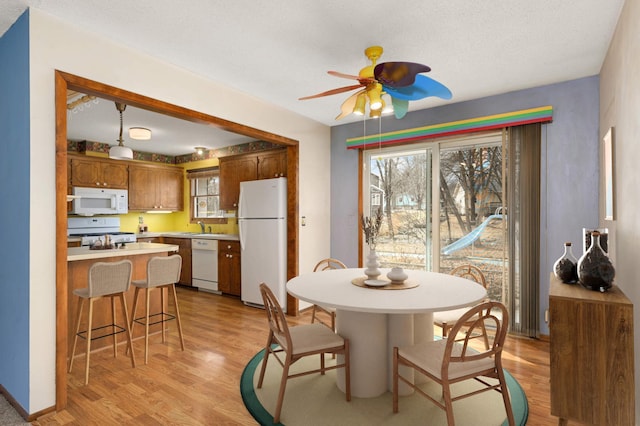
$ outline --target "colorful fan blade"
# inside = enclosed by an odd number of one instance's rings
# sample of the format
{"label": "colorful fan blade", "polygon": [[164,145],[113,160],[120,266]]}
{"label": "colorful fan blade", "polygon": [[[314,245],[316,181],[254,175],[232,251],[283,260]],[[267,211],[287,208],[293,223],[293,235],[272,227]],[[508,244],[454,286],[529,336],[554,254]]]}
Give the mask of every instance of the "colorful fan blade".
{"label": "colorful fan blade", "polygon": [[377,82],[372,78],[364,78],[360,77],[360,76],[347,74],[335,71],[328,71],[328,75],[329,74],[336,77],[349,79],[353,80],[357,80],[362,85],[366,85]]}
{"label": "colorful fan blade", "polygon": [[448,100],[452,98],[452,93],[446,86],[428,77],[421,75],[417,75],[416,78],[415,83],[410,86],[394,88],[385,85],[384,90],[393,98],[401,99],[410,101],[422,99],[428,97],[433,96]]}
{"label": "colorful fan blade", "polygon": [[394,114],[397,119],[399,119],[403,118],[406,114],[408,110],[408,107],[409,101],[395,98],[392,97],[392,103],[394,111]]}
{"label": "colorful fan blade", "polygon": [[426,65],[408,62],[385,62],[375,66],[374,71],[374,76],[377,81],[385,86],[395,88],[413,85],[417,74],[424,72],[428,72],[432,69]]}
{"label": "colorful fan blade", "polygon": [[336,118],[336,121],[352,113],[356,105],[357,97],[362,93],[367,91],[364,89],[355,93],[348,98],[342,103],[341,108],[341,112]]}
{"label": "colorful fan blade", "polygon": [[349,86],[344,87],[331,90],[314,95],[299,98],[299,100],[305,100],[310,99],[337,94],[353,90],[362,87],[362,85],[358,84],[357,85]]}

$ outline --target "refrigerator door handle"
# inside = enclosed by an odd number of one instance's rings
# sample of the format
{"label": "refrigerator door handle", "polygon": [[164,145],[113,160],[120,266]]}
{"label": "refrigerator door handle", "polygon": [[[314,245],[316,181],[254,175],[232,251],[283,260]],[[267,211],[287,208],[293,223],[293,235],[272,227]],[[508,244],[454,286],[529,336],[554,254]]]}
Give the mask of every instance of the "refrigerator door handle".
{"label": "refrigerator door handle", "polygon": [[242,185],[240,188],[239,196],[237,217],[240,218],[244,217],[243,213],[245,209],[244,206],[245,202],[244,201],[244,195]]}
{"label": "refrigerator door handle", "polygon": [[245,250],[246,236],[246,221],[241,219],[238,220],[239,232],[239,238],[240,242],[241,250]]}

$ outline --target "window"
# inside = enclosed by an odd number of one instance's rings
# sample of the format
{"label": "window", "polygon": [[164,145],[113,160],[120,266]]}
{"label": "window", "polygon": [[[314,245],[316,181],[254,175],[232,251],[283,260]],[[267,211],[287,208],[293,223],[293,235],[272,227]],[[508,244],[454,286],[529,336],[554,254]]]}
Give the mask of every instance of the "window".
{"label": "window", "polygon": [[219,168],[217,167],[203,169],[187,170],[187,176],[190,186],[190,213],[191,221],[201,221],[205,223],[218,223],[223,216],[223,212],[219,209],[220,197],[219,193],[220,187]]}

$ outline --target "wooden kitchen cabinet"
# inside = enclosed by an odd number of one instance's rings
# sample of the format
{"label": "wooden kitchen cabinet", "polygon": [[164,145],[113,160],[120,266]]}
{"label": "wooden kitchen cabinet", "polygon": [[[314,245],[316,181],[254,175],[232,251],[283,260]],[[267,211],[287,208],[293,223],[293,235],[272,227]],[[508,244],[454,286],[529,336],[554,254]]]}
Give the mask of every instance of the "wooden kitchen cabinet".
{"label": "wooden kitchen cabinet", "polygon": [[254,155],[241,155],[243,156],[226,157],[220,158],[219,174],[220,172],[220,210],[237,210],[239,198],[239,185],[241,181],[257,180],[257,157]]}
{"label": "wooden kitchen cabinet", "polygon": [[268,151],[262,154],[258,154],[258,166],[257,179],[268,179],[286,176],[286,150],[278,150],[274,151]]}
{"label": "wooden kitchen cabinet", "polygon": [[181,274],[179,284],[188,286],[192,286],[192,263],[191,242],[191,238],[184,238],[162,237],[162,243],[167,244],[175,245],[179,246],[178,254],[182,257],[182,263]]}
{"label": "wooden kitchen cabinet", "polygon": [[136,242],[141,243],[139,242],[155,243],[159,243],[162,241],[160,237],[137,237],[136,240]]}
{"label": "wooden kitchen cabinet", "polygon": [[183,193],[184,189],[183,184],[184,181],[183,170],[180,168],[169,166],[138,164],[133,164],[129,166],[129,210],[140,211],[162,210],[177,211],[183,210]]}
{"label": "wooden kitchen cabinet", "polygon": [[566,424],[570,420],[593,425],[635,425],[633,304],[616,285],[604,293],[585,289],[578,284],[572,285],[564,284],[552,274],[549,297],[550,327],[550,372],[551,414],[560,418],[559,425]]}
{"label": "wooden kitchen cabinet", "polygon": [[218,248],[218,289],[223,293],[237,296],[241,296],[241,268],[240,245],[239,241],[230,241],[220,240]]}
{"label": "wooden kitchen cabinet", "polygon": [[287,164],[286,153],[286,149],[264,151],[259,153],[245,154],[229,157],[220,158],[220,210],[237,210],[239,197],[239,186],[240,182],[262,179],[266,179],[286,176],[286,168]]}
{"label": "wooden kitchen cabinet", "polygon": [[70,183],[72,187],[92,187],[107,188],[128,189],[128,163],[113,160],[85,157],[73,157],[69,156],[70,168]]}

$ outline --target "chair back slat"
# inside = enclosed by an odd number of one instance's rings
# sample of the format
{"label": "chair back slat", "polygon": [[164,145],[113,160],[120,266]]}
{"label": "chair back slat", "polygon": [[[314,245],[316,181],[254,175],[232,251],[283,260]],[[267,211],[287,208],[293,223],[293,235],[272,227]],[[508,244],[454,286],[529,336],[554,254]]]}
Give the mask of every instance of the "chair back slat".
{"label": "chair back slat", "polygon": [[129,289],[131,282],[132,262],[126,259],[116,262],[97,262],[92,265],[89,270],[88,286],[89,292],[89,297],[96,297],[118,293],[125,292]]}
{"label": "chair back slat", "polygon": [[345,269],[347,268],[345,264],[339,260],[334,258],[326,258],[317,263],[313,270],[315,272],[328,270],[339,269]]}
{"label": "chair back slat", "polygon": [[274,335],[279,344],[285,348],[291,348],[292,346],[291,338],[288,325],[283,311],[275,296],[271,290],[265,283],[260,283],[260,290],[263,300],[264,306],[268,319],[270,330]]}
{"label": "chair back slat", "polygon": [[181,272],[182,260],[181,256],[177,254],[169,256],[157,256],[150,259],[147,264],[147,282],[150,287],[172,284],[179,282]]}
{"label": "chair back slat", "polygon": [[470,264],[465,264],[457,267],[453,269],[450,273],[450,275],[456,276],[468,279],[482,285],[483,287],[487,288],[487,284],[485,276],[483,272],[477,267]]}
{"label": "chair back slat", "polygon": [[[473,307],[465,313],[451,330],[450,336],[457,336],[462,327],[467,327],[464,339],[456,339],[452,338],[448,339],[443,359],[450,361],[443,363],[442,375],[446,378],[446,373],[451,364],[476,361],[487,358],[499,359],[503,349],[507,334],[508,312],[505,306],[498,302],[488,301]],[[489,337],[489,349],[473,347],[468,343],[478,332],[486,331]]]}

